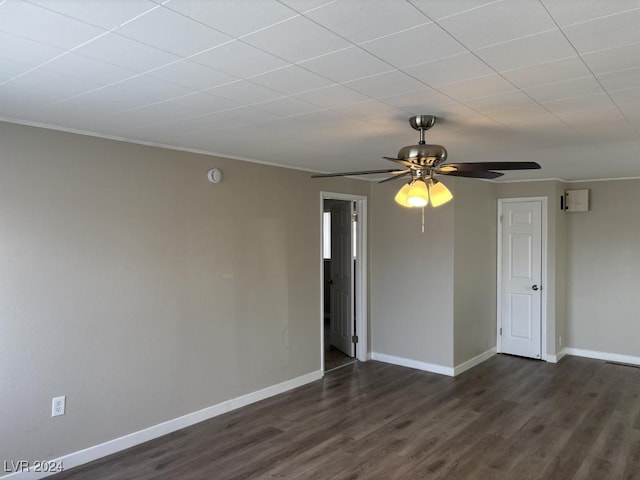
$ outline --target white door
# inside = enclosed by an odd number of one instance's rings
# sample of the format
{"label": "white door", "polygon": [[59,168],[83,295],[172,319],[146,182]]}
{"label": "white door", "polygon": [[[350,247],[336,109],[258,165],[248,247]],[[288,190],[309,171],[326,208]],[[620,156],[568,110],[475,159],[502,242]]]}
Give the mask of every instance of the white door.
{"label": "white door", "polygon": [[534,358],[541,358],[542,306],[542,287],[541,283],[542,273],[542,201],[538,200],[506,202],[502,202],[501,230],[501,250],[500,255],[501,273],[500,312],[499,327],[501,327],[501,351],[505,353]]}
{"label": "white door", "polygon": [[352,337],[353,330],[352,271],[353,267],[352,246],[351,234],[352,230],[352,215],[353,211],[352,202],[348,201],[331,201],[329,208],[331,212],[331,263],[330,286],[330,343],[349,356],[354,357]]}

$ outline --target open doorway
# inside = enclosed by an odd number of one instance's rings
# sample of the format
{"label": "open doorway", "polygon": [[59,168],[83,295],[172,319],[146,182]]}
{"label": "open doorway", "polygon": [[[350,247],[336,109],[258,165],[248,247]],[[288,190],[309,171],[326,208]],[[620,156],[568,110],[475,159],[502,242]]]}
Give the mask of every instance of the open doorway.
{"label": "open doorway", "polygon": [[351,363],[357,359],[366,360],[366,334],[364,320],[364,258],[365,245],[362,213],[365,209],[364,198],[356,196],[323,194],[322,201],[322,300],[322,367],[325,372]]}

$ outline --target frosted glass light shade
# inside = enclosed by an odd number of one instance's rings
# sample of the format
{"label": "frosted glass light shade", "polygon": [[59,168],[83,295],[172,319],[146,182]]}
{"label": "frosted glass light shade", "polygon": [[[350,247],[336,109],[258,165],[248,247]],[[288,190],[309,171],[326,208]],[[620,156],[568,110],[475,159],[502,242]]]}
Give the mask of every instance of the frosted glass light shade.
{"label": "frosted glass light shade", "polygon": [[404,207],[411,207],[411,205],[407,202],[408,194],[409,191],[411,187],[411,183],[407,183],[399,190],[394,198],[397,203]]}
{"label": "frosted glass light shade", "polygon": [[445,185],[438,181],[432,179],[429,186],[429,194],[431,198],[431,202],[433,207],[437,207],[446,203],[451,200],[453,196],[449,189]]}
{"label": "frosted glass light shade", "polygon": [[407,203],[412,207],[422,207],[426,206],[429,202],[429,195],[427,187],[425,183],[422,179],[416,179],[411,185],[409,191],[408,190]]}

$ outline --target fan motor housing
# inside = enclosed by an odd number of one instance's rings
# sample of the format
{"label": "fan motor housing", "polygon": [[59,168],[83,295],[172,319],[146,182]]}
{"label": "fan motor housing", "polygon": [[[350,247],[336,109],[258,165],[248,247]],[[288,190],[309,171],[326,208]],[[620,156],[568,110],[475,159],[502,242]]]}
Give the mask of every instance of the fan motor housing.
{"label": "fan motor housing", "polygon": [[421,165],[434,167],[437,166],[445,161],[447,157],[447,151],[444,146],[432,144],[416,144],[402,147],[399,151],[397,157],[400,159]]}

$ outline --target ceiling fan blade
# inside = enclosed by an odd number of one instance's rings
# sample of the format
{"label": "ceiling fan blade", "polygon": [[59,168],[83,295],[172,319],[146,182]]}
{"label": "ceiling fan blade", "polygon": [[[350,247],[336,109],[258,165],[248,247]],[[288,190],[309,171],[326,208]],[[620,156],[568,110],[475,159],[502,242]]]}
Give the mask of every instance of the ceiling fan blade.
{"label": "ceiling fan blade", "polygon": [[[311,175],[311,178],[323,178],[344,176],[357,175],[373,174],[392,173],[392,174],[401,172],[397,169],[383,169],[377,170],[355,171],[343,172],[335,173],[321,174],[317,174]],[[404,169],[402,172],[404,173]]]}
{"label": "ceiling fan blade", "polygon": [[381,157],[384,159],[396,162],[407,167],[412,167],[417,165],[413,163],[408,161],[396,158],[388,157]]}
{"label": "ceiling fan blade", "polygon": [[468,163],[449,163],[440,165],[439,168],[443,173],[449,171],[467,171],[490,170],[516,170],[537,169],[541,168],[539,164],[535,162],[470,162]]}
{"label": "ceiling fan blade", "polygon": [[380,181],[377,183],[383,183],[401,178],[406,176],[410,176],[411,172],[408,168],[407,170],[402,171],[394,174],[390,177],[386,179]]}
{"label": "ceiling fan blade", "polygon": [[494,179],[504,175],[503,173],[497,172],[480,170],[474,171],[440,171],[436,170],[434,173],[441,175],[454,176],[472,178]]}

